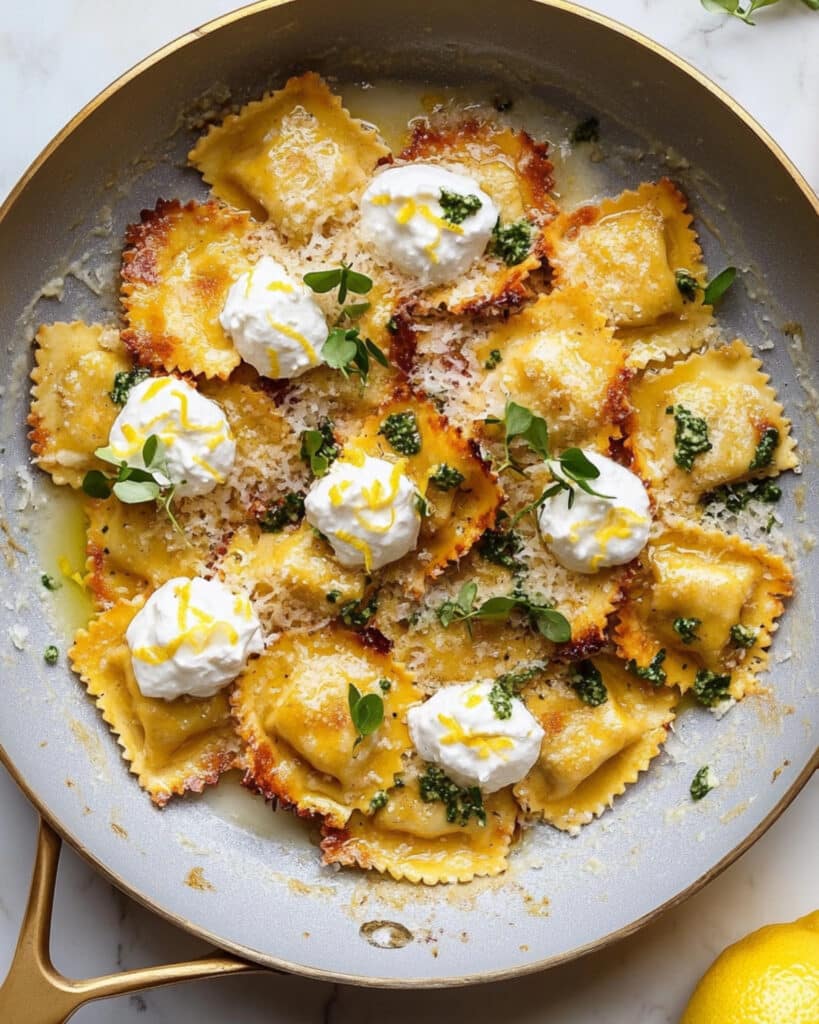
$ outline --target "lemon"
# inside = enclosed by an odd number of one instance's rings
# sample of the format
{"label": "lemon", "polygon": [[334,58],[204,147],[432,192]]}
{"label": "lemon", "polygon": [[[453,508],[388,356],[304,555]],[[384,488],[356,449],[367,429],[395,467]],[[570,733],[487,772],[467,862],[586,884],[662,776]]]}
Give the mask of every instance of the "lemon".
{"label": "lemon", "polygon": [[679,1024],[819,1024],[819,910],[792,922],[763,927],[725,949],[700,980]]}

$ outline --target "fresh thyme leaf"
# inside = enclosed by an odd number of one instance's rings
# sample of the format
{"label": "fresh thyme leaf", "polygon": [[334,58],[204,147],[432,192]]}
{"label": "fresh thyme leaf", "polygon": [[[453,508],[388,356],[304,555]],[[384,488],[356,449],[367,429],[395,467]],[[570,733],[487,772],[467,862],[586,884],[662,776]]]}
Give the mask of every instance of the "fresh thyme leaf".
{"label": "fresh thyme leaf", "polygon": [[657,687],[665,683],[667,678],[666,673],[661,664],[665,661],[666,653],[665,649],[659,649],[647,666],[639,666],[633,658],[626,662],[626,669],[636,675],[640,678],[650,682],[653,686]]}
{"label": "fresh thyme leaf", "polygon": [[678,290],[686,302],[695,300],[701,287],[698,281],[687,270],[681,269],[676,271],[675,278]]}
{"label": "fresh thyme leaf", "polygon": [[754,455],[749,465],[749,471],[753,471],[770,466],[776,449],[780,442],[780,435],[778,429],[774,427],[767,427],[763,432],[761,437],[756,447]]}
{"label": "fresh thyme leaf", "polygon": [[422,441],[415,413],[411,409],[403,412],[388,415],[383,422],[378,432],[380,435],[384,436],[390,445],[401,454],[408,456],[416,455],[421,451]]}
{"label": "fresh thyme leaf", "polygon": [[348,601],[340,607],[340,618],[345,625],[351,628],[364,628],[377,611],[378,604],[377,593],[373,593],[367,601]]}
{"label": "fresh thyme leaf", "polygon": [[483,205],[477,195],[463,195],[441,188],[439,202],[443,212],[445,220],[454,225],[459,225],[468,217],[477,212]]}
{"label": "fresh thyme leaf", "polygon": [[715,774],[709,766],[704,766],[697,771],[690,785],[690,793],[692,800],[697,801],[703,798],[720,783]]}
{"label": "fresh thyme leaf", "polygon": [[489,245],[489,252],[499,258],[509,266],[514,266],[522,262],[530,251],[532,236],[532,227],[525,218],[506,225],[502,227],[500,217],[495,225]]}
{"label": "fresh thyme leaf", "polygon": [[693,691],[698,701],[705,706],[713,707],[729,697],[728,689],[731,679],[730,675],[719,675],[707,669],[698,669],[693,686]]}
{"label": "fresh thyme leaf", "polygon": [[462,826],[468,825],[470,819],[473,815],[481,826],[486,826],[486,816],[480,788],[476,786],[463,788],[454,783],[437,765],[428,765],[425,771],[419,778],[419,789],[421,800],[427,803],[441,801],[445,808],[446,820],[450,823],[456,823]]}
{"label": "fresh thyme leaf", "polygon": [[732,266],[726,268],[722,271],[707,284],[704,290],[703,301],[705,305],[714,306],[735,281],[737,274],[737,269]]}
{"label": "fresh thyme leaf", "polygon": [[111,494],[111,487],[108,479],[100,470],[90,470],[85,475],[82,482],[82,489],[88,496],[98,499],[107,499]]}
{"label": "fresh thyme leaf", "polygon": [[357,736],[354,744],[354,748],[381,725],[384,717],[384,707],[382,698],[378,695],[373,693],[362,695],[358,689],[351,683],[348,688],[348,704],[351,717]]}
{"label": "fresh thyme leaf", "polygon": [[708,425],[705,419],[695,415],[683,405],[667,406],[666,414],[673,415],[676,423],[674,462],[682,469],[687,472],[691,472],[695,458],[699,455],[711,450],[713,446],[708,439]]}
{"label": "fresh thyme leaf", "polygon": [[62,584],[48,573],[42,573],[40,578],[43,586],[48,590],[53,592],[61,588]]}
{"label": "fresh thyme leaf", "polygon": [[54,645],[48,645],[44,651],[44,659],[47,664],[52,666],[56,664],[59,658],[59,649]]}
{"label": "fresh thyme leaf", "polygon": [[442,491],[447,491],[455,489],[461,485],[465,480],[465,476],[460,471],[446,463],[441,463],[436,466],[434,470],[430,475],[429,482]]}
{"label": "fresh thyme leaf", "polygon": [[320,477],[325,475],[331,464],[336,460],[341,450],[335,439],[333,431],[334,427],[332,421],[325,418],[319,421],[317,429],[309,429],[302,432],[300,455],[302,460],[306,462],[315,476]]}
{"label": "fresh thyme leaf", "polygon": [[733,646],[743,649],[749,649],[755,644],[758,634],[758,630],[738,624],[735,624],[730,627],[730,639]]}
{"label": "fresh thyme leaf", "polygon": [[595,116],[591,116],[579,122],[572,131],[570,138],[573,144],[599,141],[599,119]]}
{"label": "fresh thyme leaf", "polygon": [[115,374],[112,389],[109,393],[112,402],[119,406],[124,405],[127,400],[130,390],[139,383],[150,376],[150,371],[145,368],[136,368],[129,371],[120,371]]}
{"label": "fresh thyme leaf", "polygon": [[280,532],[286,525],[294,525],[300,522],[304,516],[305,508],[304,502],[305,496],[304,492],[290,492],[282,498],[270,503],[265,511],[257,520],[262,531],[267,533]]}
{"label": "fresh thyme leaf", "polygon": [[683,643],[687,645],[700,639],[696,634],[696,630],[702,623],[701,619],[693,617],[689,618],[679,617],[674,619],[672,625],[674,630],[680,637]]}
{"label": "fresh thyme leaf", "polygon": [[584,660],[570,666],[569,673],[570,684],[581,700],[588,705],[594,707],[599,706],[608,700],[608,692],[600,672],[590,660]]}
{"label": "fresh thyme leaf", "polygon": [[492,349],[484,363],[484,369],[491,370],[498,366],[502,360],[502,355],[499,349]]}

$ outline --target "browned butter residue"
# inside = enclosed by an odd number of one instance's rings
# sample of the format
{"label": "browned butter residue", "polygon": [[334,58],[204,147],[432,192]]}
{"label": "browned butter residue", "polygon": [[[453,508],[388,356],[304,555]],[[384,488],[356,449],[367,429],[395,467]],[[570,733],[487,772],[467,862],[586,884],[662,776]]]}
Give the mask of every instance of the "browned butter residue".
{"label": "browned butter residue", "polygon": [[202,867],[195,867],[189,871],[185,879],[185,884],[191,888],[200,891],[215,891],[215,887],[205,878]]}

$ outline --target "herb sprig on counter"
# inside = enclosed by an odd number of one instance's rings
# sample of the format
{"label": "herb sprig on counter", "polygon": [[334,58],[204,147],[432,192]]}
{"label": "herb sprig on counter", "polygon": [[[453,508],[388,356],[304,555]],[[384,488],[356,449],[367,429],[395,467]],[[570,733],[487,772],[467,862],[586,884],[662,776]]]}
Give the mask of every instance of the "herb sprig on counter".
{"label": "herb sprig on counter", "polygon": [[[711,13],[721,13],[736,17],[751,27],[757,24],[751,18],[758,10],[776,4],[780,0],[749,0],[745,3],[740,0],[701,0],[701,4],[705,10]],[[802,0],[802,3],[812,11],[819,11],[819,0]]]}

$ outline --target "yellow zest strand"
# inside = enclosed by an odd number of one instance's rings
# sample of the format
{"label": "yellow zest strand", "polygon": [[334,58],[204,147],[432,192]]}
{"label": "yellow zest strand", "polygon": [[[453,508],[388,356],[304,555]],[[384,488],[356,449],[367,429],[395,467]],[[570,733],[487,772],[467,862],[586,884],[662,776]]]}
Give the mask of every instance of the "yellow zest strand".
{"label": "yellow zest strand", "polygon": [[441,724],[450,731],[440,738],[440,743],[447,745],[458,743],[477,751],[480,758],[485,759],[493,753],[499,753],[514,747],[513,740],[509,737],[485,733],[468,733],[454,717],[442,714],[438,714],[438,719]]}
{"label": "yellow zest strand", "polygon": [[355,536],[347,531],[340,530],[335,532],[335,537],[339,540],[349,545],[361,553],[364,559],[365,570],[369,573],[372,569],[372,551],[367,542]]}
{"label": "yellow zest strand", "polygon": [[285,336],[295,341],[300,345],[310,361],[311,365],[316,365],[319,360],[313,347],[306,337],[299,332],[285,324],[275,321],[268,315],[267,320],[269,325],[275,330]]}

